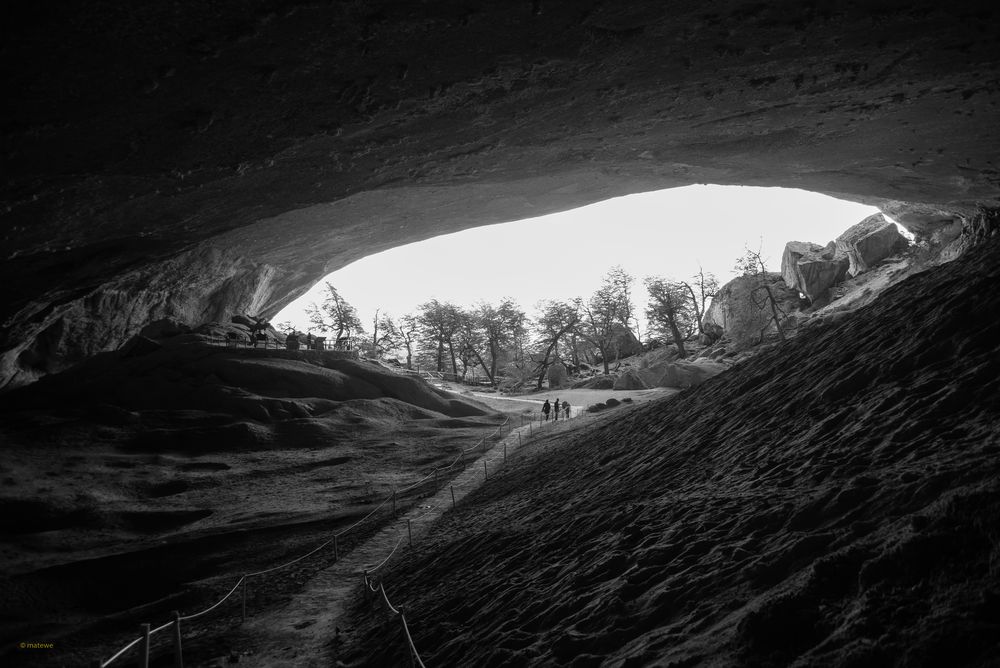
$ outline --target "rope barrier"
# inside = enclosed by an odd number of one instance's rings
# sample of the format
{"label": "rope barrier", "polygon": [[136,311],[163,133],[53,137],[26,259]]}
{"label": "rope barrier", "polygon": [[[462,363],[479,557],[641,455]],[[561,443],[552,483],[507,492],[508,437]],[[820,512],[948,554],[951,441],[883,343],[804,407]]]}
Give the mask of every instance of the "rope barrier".
{"label": "rope barrier", "polygon": [[383,567],[395,553],[399,546],[402,542],[402,536],[400,536],[396,544],[392,550],[386,558],[376,566],[367,572],[373,573],[377,571]]}
{"label": "rope barrier", "polygon": [[200,617],[215,609],[224,602],[237,591],[240,586],[246,581],[247,575],[241,577],[237,583],[232,588],[229,592],[213,605],[197,613],[180,617],[180,621],[186,621]]}
{"label": "rope barrier", "polygon": [[[280,565],[243,575],[225,595],[213,604],[199,612],[184,616],[175,613],[175,619],[147,632],[124,646],[106,660],[94,662],[101,668],[106,668],[138,645],[145,643],[145,651],[148,652],[148,640],[157,633],[172,627],[177,628],[178,640],[180,622],[199,618],[218,608],[243,586],[244,590],[244,621],[245,619],[246,589],[249,578],[268,574],[286,568],[319,552],[345,535],[362,524],[388,503],[394,500],[397,495],[413,489],[422,484],[441,470],[447,471],[464,458],[465,453],[474,452],[481,444],[484,453],[489,439],[495,435],[502,440],[503,428],[511,422],[508,416],[496,430],[469,449],[462,449],[459,455],[444,469],[437,468],[420,480],[388,496],[367,514],[348,527],[336,533],[317,547],[302,555]],[[409,646],[416,663],[425,668],[414,644],[403,614],[391,605],[383,587],[380,583],[382,594],[389,608],[400,617]],[[365,583],[374,593],[368,573],[378,571],[391,559],[398,549],[404,537],[400,535],[395,546],[386,558],[373,569],[365,572]],[[417,519],[426,515],[429,511],[420,515]]]}

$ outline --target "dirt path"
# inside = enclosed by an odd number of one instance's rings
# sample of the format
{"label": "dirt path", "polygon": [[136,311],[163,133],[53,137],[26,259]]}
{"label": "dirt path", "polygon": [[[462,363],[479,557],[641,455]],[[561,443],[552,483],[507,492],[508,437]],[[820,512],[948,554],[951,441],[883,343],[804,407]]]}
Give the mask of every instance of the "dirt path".
{"label": "dirt path", "polygon": [[[241,657],[240,665],[264,668],[328,666],[334,665],[337,633],[345,631],[345,608],[361,586],[364,572],[377,568],[395,548],[395,558],[407,549],[410,535],[415,543],[429,530],[430,525],[452,506],[452,489],[455,502],[459,502],[484,481],[484,462],[491,476],[500,471],[504,464],[505,445],[509,460],[520,447],[529,448],[534,435],[569,429],[583,421],[574,419],[548,423],[539,429],[538,423],[517,428],[472,462],[447,485],[433,496],[419,501],[417,505],[364,543],[358,546],[332,566],[322,571],[284,606],[250,616],[239,636],[246,638],[249,651]],[[224,659],[214,659],[204,665],[221,665]]]}

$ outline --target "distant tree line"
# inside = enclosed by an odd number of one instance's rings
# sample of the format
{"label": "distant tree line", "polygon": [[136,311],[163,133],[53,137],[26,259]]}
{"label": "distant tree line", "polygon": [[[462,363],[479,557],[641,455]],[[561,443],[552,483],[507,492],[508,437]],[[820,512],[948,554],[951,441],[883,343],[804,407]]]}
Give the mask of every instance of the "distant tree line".
{"label": "distant tree line", "polygon": [[355,308],[345,301],[334,286],[327,282],[322,302],[306,308],[311,329],[341,338],[348,335],[364,355],[375,358],[402,357],[407,368],[422,368],[452,374],[458,379],[481,378],[493,386],[534,384],[540,388],[550,367],[562,363],[574,371],[586,364],[610,374],[612,362],[650,346],[674,344],[680,357],[686,356],[685,342],[700,334],[706,304],[719,288],[714,276],[701,270],[689,281],[679,281],[653,275],[642,279],[650,296],[645,309],[648,330],[641,336],[631,289],[636,280],[620,266],[614,266],[604,275],[600,287],[588,298],[539,301],[532,317],[511,297],[495,303],[481,302],[468,308],[435,298],[418,306],[414,312],[397,318],[378,310],[370,323],[361,323]]}

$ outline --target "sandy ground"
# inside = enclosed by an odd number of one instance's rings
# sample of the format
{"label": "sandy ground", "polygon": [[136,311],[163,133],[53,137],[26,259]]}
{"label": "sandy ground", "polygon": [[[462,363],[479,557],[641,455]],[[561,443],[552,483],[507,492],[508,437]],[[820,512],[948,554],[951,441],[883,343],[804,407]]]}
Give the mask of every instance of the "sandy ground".
{"label": "sandy ground", "polygon": [[[804,334],[672,399],[623,409],[549,438],[551,445],[506,476],[487,481],[457,512],[447,514],[412,552],[384,574],[395,603],[405,608],[416,645],[427,665],[524,666],[722,666],[995,666],[1000,647],[1000,328],[999,241],[973,257],[912,277],[858,312]],[[359,601],[353,640],[341,653],[345,665],[407,665],[396,623]]]}
{"label": "sandy ground", "polygon": [[680,390],[665,388],[642,390],[599,390],[575,389],[547,390],[531,394],[508,396],[496,394],[471,391],[459,385],[449,384],[438,384],[444,389],[465,396],[471,397],[497,410],[509,411],[514,410],[520,414],[532,414],[536,420],[541,418],[541,405],[548,399],[551,405],[556,400],[569,402],[571,407],[570,417],[576,417],[589,406],[613,398],[619,401],[631,399],[635,404],[671,396]]}

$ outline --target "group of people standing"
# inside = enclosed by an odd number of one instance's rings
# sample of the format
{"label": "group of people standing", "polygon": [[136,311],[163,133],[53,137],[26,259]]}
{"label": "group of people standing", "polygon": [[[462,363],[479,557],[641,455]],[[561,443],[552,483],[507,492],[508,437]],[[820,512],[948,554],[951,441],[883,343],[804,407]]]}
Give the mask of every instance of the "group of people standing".
{"label": "group of people standing", "polygon": [[559,420],[560,409],[563,411],[566,419],[570,418],[570,405],[567,401],[563,401],[560,405],[560,401],[558,397],[552,405],[548,399],[546,399],[542,406],[542,411],[545,421],[548,421],[550,414],[554,412],[553,420]]}

